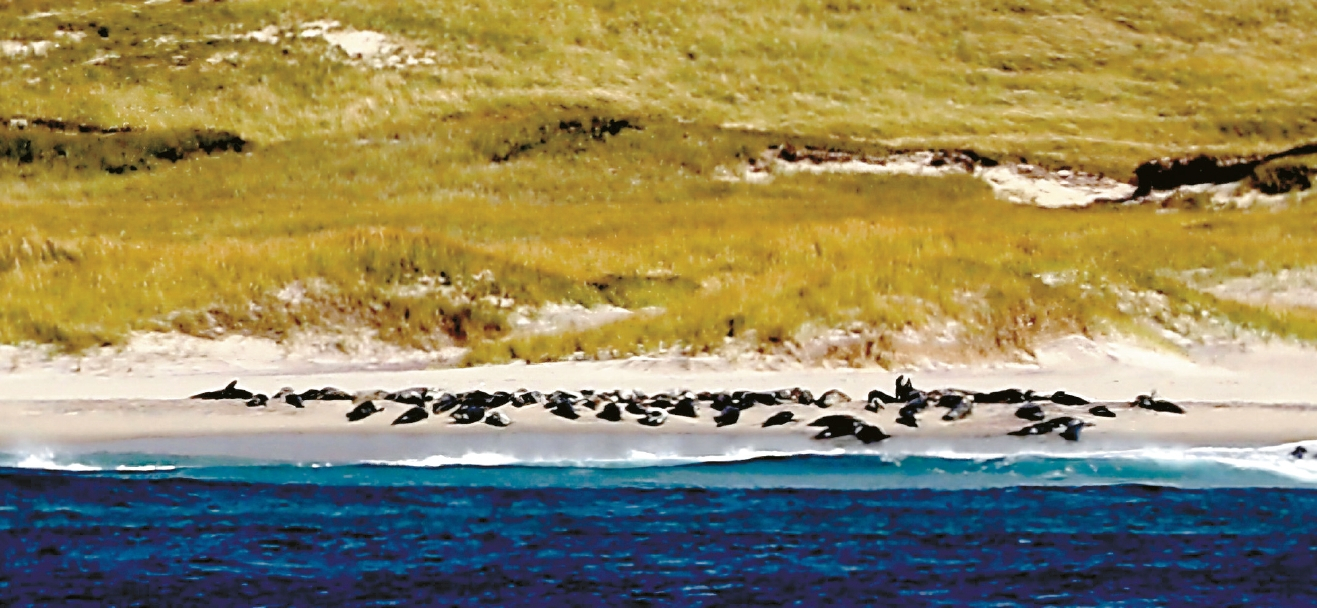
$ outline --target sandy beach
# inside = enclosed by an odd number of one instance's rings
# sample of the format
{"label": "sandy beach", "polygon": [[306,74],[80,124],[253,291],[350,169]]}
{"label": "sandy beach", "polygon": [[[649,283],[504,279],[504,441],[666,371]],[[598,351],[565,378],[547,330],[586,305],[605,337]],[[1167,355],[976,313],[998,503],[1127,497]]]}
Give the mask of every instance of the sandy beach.
{"label": "sandy beach", "polygon": [[[133,370],[71,371],[56,360],[0,374],[0,415],[9,422],[0,429],[0,448],[12,451],[71,446],[111,446],[134,441],[224,453],[283,451],[288,458],[344,452],[356,444],[363,458],[397,450],[379,447],[408,444],[410,453],[427,451],[426,440],[444,446],[443,453],[493,451],[554,436],[558,452],[573,444],[613,445],[617,449],[663,449],[664,442],[681,441],[708,452],[730,447],[771,450],[857,449],[862,445],[853,438],[815,442],[806,423],[826,414],[851,414],[893,436],[879,445],[884,450],[907,450],[932,445],[965,447],[986,441],[1013,449],[1074,449],[1058,437],[1005,437],[1029,423],[1014,416],[1016,405],[979,404],[967,419],[944,423],[937,408],[924,414],[916,430],[895,423],[897,405],[878,412],[864,411],[863,397],[873,388],[889,391],[900,371],[793,367],[766,369],[715,359],[656,359],[499,366],[463,369],[369,370],[268,359],[244,369],[241,357],[162,359],[156,367],[139,362]],[[1117,418],[1094,418],[1083,408],[1044,404],[1048,416],[1077,416],[1093,423],[1077,444],[1085,447],[1200,446],[1265,446],[1317,438],[1317,351],[1283,344],[1205,348],[1187,353],[1165,353],[1117,342],[1099,342],[1073,336],[1041,348],[1035,362],[904,370],[922,390],[953,388],[982,391],[1014,387],[1045,393],[1064,390],[1110,406]],[[813,406],[766,406],[747,409],[737,425],[717,429],[706,406],[695,420],[673,416],[660,428],[641,427],[632,417],[614,424],[597,419],[586,409],[578,421],[563,420],[539,405],[500,408],[514,421],[510,428],[454,425],[444,413],[405,427],[389,424],[409,406],[382,401],[385,411],[355,424],[345,421],[351,402],[310,402],[304,410],[281,404],[249,409],[240,401],[197,401],[186,396],[221,387],[234,378],[246,389],[271,394],[286,385],[299,391],[331,385],[351,392],[424,386],[448,391],[630,389],[649,392],[758,390],[803,387],[817,394],[838,388],[858,401],[825,409]],[[1186,408],[1186,415],[1163,414],[1127,407],[1128,400],[1153,390]],[[783,410],[794,411],[796,422],[782,427],[759,428],[766,417]],[[243,447],[254,440],[263,447]]]}

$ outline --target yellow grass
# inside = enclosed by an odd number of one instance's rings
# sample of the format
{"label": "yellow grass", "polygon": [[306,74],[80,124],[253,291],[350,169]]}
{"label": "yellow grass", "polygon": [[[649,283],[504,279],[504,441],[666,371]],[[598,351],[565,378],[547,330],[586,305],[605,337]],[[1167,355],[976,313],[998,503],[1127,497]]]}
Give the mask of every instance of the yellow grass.
{"label": "yellow grass", "polygon": [[[1227,153],[1274,151],[1317,139],[1317,39],[1307,33],[1317,7],[1286,1],[1104,2],[1017,0],[991,2],[427,2],[423,3],[238,1],[157,4],[17,0],[0,6],[0,40],[61,42],[44,56],[0,57],[0,117],[41,117],[138,128],[133,138],[98,139],[68,155],[26,163],[0,155],[0,343],[49,342],[70,349],[119,342],[132,331],[241,332],[280,338],[302,329],[371,328],[386,340],[425,348],[453,342],[472,346],[471,362],[648,352],[676,347],[692,352],[717,351],[730,338],[769,351],[789,348],[810,327],[862,327],[870,346],[846,356],[886,362],[898,333],[960,322],[969,352],[1013,352],[1051,333],[1133,327],[1144,321],[1121,308],[1121,290],[1165,292],[1174,315],[1212,318],[1305,339],[1317,338],[1314,316],[1223,302],[1185,286],[1176,273],[1199,268],[1239,274],[1317,264],[1314,209],[1301,203],[1279,210],[1160,213],[1154,209],[1047,211],[1003,204],[971,178],[793,177],[766,186],[718,182],[714,171],[783,141],[860,150],[955,146],[1051,166],[1084,168],[1127,179],[1142,160],[1199,149]],[[318,18],[391,35],[405,54],[433,59],[434,64],[379,70],[352,61],[317,38],[291,38],[272,44],[231,38],[273,24],[289,28]],[[562,301],[662,309],[602,328],[547,336],[514,335],[502,298],[527,306]],[[194,155],[176,164],[148,157],[154,146],[206,129],[238,133],[252,144],[241,154]],[[101,170],[111,155],[144,159],[138,171],[113,176]],[[591,119],[622,120],[640,128],[592,138]],[[455,281],[451,291],[411,288],[441,273]],[[1069,272],[1076,280],[1048,287],[1035,274]],[[32,131],[0,128],[0,144],[34,136]],[[310,288],[296,304],[279,294],[293,284]],[[80,43],[54,36],[59,27],[88,34]]]}

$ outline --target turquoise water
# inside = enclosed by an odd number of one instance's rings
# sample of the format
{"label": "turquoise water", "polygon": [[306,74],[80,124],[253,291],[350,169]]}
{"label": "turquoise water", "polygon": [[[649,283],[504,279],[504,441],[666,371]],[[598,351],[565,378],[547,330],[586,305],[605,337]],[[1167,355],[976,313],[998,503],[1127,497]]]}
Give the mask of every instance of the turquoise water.
{"label": "turquoise water", "polygon": [[601,605],[925,605],[958,606],[1096,605],[1314,605],[1317,538],[1309,522],[1317,507],[1317,467],[1287,458],[1293,445],[1258,449],[1149,449],[1065,453],[789,453],[742,450],[698,457],[637,452],[600,459],[526,458],[487,452],[356,462],[312,462],[135,452],[37,452],[0,455],[0,605]]}

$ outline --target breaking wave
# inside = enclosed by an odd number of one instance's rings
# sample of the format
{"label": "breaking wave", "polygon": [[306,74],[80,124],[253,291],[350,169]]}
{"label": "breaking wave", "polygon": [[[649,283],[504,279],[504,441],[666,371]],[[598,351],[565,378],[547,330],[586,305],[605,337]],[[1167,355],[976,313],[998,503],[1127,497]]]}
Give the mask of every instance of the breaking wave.
{"label": "breaking wave", "polygon": [[434,455],[403,459],[304,463],[149,455],[89,454],[62,456],[47,452],[0,456],[0,468],[78,475],[124,475],[215,480],[338,485],[424,485],[478,487],[611,487],[618,486],[877,489],[894,488],[936,488],[955,489],[1024,486],[1078,486],[1136,484],[1187,487],[1317,487],[1317,459],[1296,459],[1290,454],[1300,443],[1255,448],[1208,447],[1176,449],[1163,447],[1059,452],[1035,451],[1000,452],[959,450],[944,448],[908,451],[843,449],[783,451],[742,448],[720,454],[698,455],[633,451],[619,458],[526,458],[493,451],[474,451],[458,455]]}

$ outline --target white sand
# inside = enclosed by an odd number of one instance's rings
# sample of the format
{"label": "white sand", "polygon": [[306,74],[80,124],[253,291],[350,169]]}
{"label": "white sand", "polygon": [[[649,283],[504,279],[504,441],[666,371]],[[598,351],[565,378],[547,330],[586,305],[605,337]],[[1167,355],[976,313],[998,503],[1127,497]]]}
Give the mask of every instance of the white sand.
{"label": "white sand", "polygon": [[[721,167],[714,177],[719,180],[763,184],[772,183],[774,176],[802,173],[839,174],[907,175],[933,177],[960,174],[972,175],[984,181],[999,199],[1014,203],[1049,208],[1078,208],[1106,202],[1125,201],[1136,192],[1135,186],[1103,176],[1070,170],[1051,171],[1029,164],[1003,164],[991,167],[977,166],[970,169],[954,163],[936,164],[937,155],[931,152],[917,152],[878,157],[840,155],[836,158],[803,158],[793,161],[783,160],[776,149],[769,149],[754,164],[742,166],[737,172]],[[1247,208],[1255,205],[1279,206],[1311,196],[1309,192],[1267,195],[1251,188],[1241,181],[1225,184],[1201,184],[1184,186],[1171,190],[1153,192],[1133,202],[1163,202],[1177,195],[1207,195],[1213,206],[1221,208]]]}
{"label": "white sand", "polygon": [[[760,433],[807,438],[809,430],[799,427],[765,431],[756,428],[768,408],[749,410],[740,426],[716,431],[707,417],[698,423],[676,418],[659,429],[647,429],[635,423],[609,424],[589,418],[573,423],[558,419],[537,406],[508,410],[515,422],[511,429],[457,427],[443,418],[408,427],[388,426],[405,408],[398,404],[360,424],[349,425],[343,417],[351,405],[345,402],[316,403],[302,411],[283,405],[255,411],[235,402],[199,402],[181,398],[239,379],[242,387],[271,394],[284,385],[302,389],[331,385],[351,391],[428,386],[452,390],[632,388],[653,392],[681,388],[696,390],[771,389],[803,385],[816,393],[836,387],[860,399],[872,388],[890,390],[897,373],[880,369],[831,369],[794,366],[768,371],[713,358],[640,359],[618,361],[496,366],[466,369],[365,370],[319,370],[301,360],[268,361],[257,371],[243,373],[199,363],[188,373],[174,360],[171,367],[138,366],[129,371],[78,373],[63,367],[34,365],[0,375],[0,413],[8,422],[0,431],[0,442],[8,446],[118,439],[286,433],[334,436],[389,433],[401,436],[455,433],[466,435],[576,432],[673,434]],[[1039,350],[1036,363],[949,367],[908,371],[920,388],[953,387],[976,390],[1018,387],[1047,392],[1062,389],[1102,402],[1122,403],[1150,389],[1191,409],[1185,417],[1114,408],[1121,414],[1117,420],[1097,420],[1099,426],[1085,432],[1085,441],[1115,440],[1180,445],[1264,445],[1317,438],[1317,350],[1282,344],[1201,348],[1187,355],[1158,352],[1119,342],[1099,342],[1071,336]],[[967,422],[937,422],[940,410],[929,410],[916,437],[997,437],[1024,424],[1011,416],[1014,407],[981,405]],[[854,404],[829,411],[850,411],[877,424],[895,436],[911,436],[909,430],[893,423],[894,408],[872,416]],[[1054,414],[1083,415],[1084,409],[1057,408]],[[228,352],[229,365],[241,365],[242,352]],[[817,408],[797,408],[807,420],[821,413]]]}

